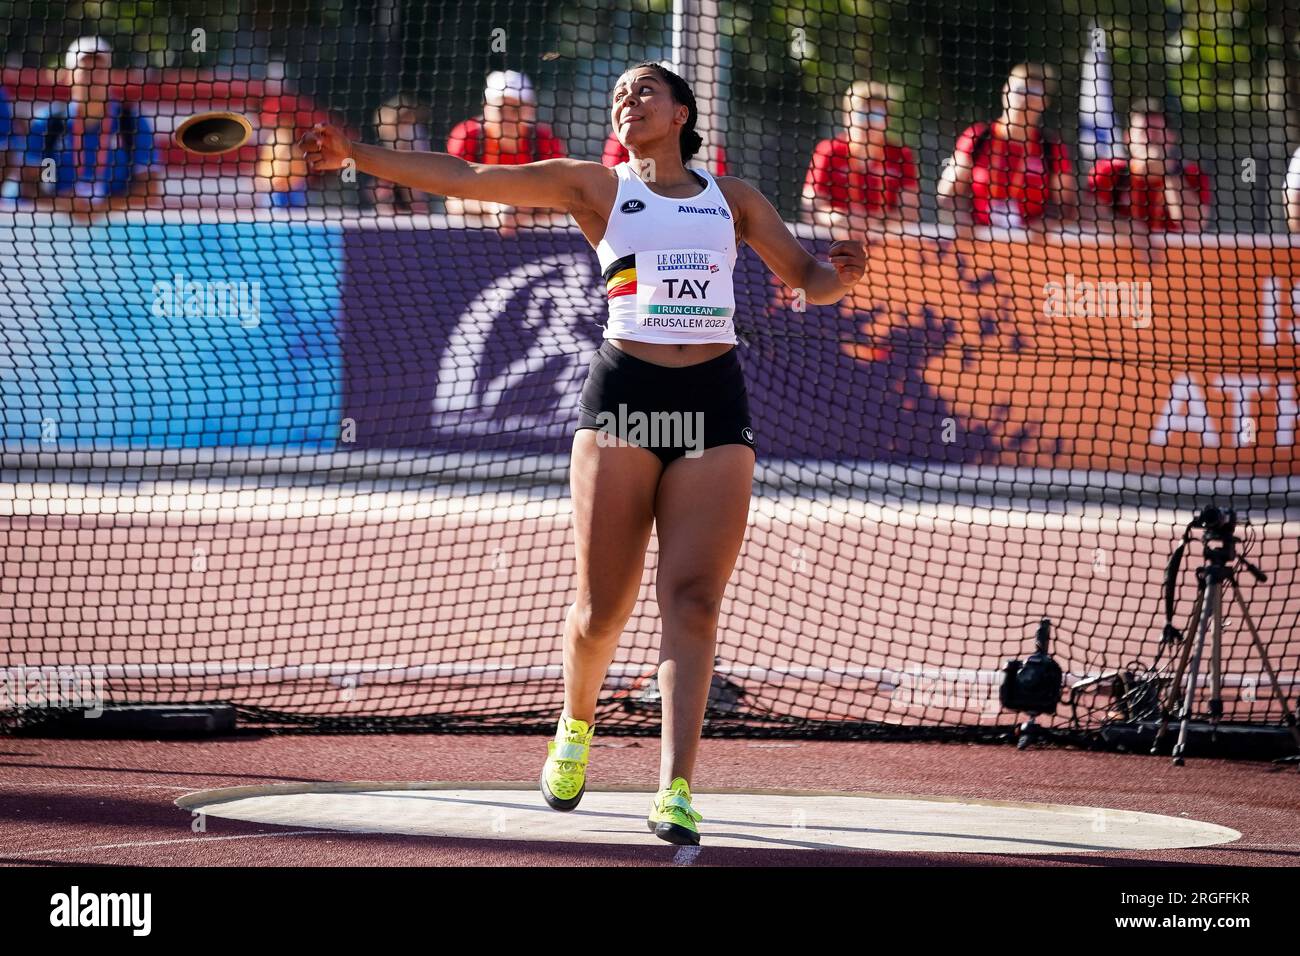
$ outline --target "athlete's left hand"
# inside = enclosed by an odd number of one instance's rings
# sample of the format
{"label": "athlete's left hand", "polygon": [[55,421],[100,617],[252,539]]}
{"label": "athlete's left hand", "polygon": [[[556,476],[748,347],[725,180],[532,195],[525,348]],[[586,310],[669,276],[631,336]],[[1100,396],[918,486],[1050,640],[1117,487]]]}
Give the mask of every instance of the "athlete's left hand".
{"label": "athlete's left hand", "polygon": [[839,240],[832,243],[829,249],[830,262],[836,270],[838,278],[842,285],[852,287],[864,276],[866,264],[866,258],[863,243],[855,240]]}

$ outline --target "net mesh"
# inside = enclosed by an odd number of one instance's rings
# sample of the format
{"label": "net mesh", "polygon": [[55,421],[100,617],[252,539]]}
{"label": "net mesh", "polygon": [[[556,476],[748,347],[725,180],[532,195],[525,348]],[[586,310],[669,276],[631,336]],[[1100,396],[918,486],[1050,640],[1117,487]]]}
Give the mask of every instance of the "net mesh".
{"label": "net mesh", "polygon": [[[552,729],[563,701],[561,632],[575,586],[568,459],[580,390],[608,310],[600,268],[587,237],[563,214],[463,202],[345,172],[310,175],[292,143],[316,121],[370,143],[510,163],[561,155],[613,165],[626,156],[611,129],[610,92],[625,68],[644,59],[670,62],[697,94],[702,148],[689,164],[747,180],[766,194],[800,242],[823,259],[835,238],[867,239],[868,274],[836,305],[811,305],[744,246],[735,270],[736,321],[759,455],[747,535],[722,608],[705,733],[982,735],[1016,720],[997,698],[1006,661],[1027,656],[1040,619],[1053,621],[1052,652],[1076,690],[1044,724],[1092,732],[1109,721],[1151,715],[1143,678],[1169,679],[1180,645],[1161,646],[1161,584],[1169,556],[1190,521],[1208,505],[1236,509],[1243,551],[1269,578],[1238,577],[1283,692],[1294,698],[1300,666],[1296,432],[1300,299],[1291,229],[1300,229],[1300,12],[1267,2],[815,2],[299,3],[222,0],[148,16],[133,4],[1,4],[0,129],[7,147],[0,204],[0,672],[8,718],[47,714],[62,683],[90,681],[109,703],[234,702],[248,723],[289,729]],[[658,545],[652,536],[639,598],[601,695],[597,723],[638,733],[658,729]],[[1283,714],[1238,607],[1224,621],[1221,691],[1228,720],[1276,724]],[[194,156],[171,140],[181,121],[210,109],[245,115],[254,137],[233,153]],[[1197,584],[1191,567],[1175,582],[1175,624],[1187,634]],[[494,103],[525,77],[524,105]]]}

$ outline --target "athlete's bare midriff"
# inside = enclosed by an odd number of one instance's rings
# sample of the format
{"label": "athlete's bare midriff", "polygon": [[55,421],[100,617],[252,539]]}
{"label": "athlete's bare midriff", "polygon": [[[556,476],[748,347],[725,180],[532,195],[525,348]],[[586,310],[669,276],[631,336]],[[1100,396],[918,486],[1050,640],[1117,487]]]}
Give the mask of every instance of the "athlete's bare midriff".
{"label": "athlete's bare midriff", "polygon": [[648,362],[671,367],[681,367],[701,363],[717,357],[731,350],[735,346],[725,343],[703,343],[678,345],[662,343],[648,343],[630,340],[612,340],[613,344],[630,355]]}

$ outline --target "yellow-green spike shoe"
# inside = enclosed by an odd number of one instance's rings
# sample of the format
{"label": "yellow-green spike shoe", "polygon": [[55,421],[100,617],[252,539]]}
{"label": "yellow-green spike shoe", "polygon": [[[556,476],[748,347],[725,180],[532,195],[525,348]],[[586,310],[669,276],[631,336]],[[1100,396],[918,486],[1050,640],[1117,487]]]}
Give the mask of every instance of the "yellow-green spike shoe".
{"label": "yellow-green spike shoe", "polygon": [[689,785],[683,777],[673,778],[670,788],[660,791],[655,795],[647,822],[650,830],[659,838],[674,845],[699,845],[700,837],[696,824],[702,821],[702,817],[692,806]]}
{"label": "yellow-green spike shoe", "polygon": [[544,799],[551,808],[560,811],[571,811],[577,807],[585,790],[585,773],[588,761],[589,748],[595,727],[579,719],[562,716],[558,725],[556,737],[548,742],[548,756],[541,773],[540,784]]}

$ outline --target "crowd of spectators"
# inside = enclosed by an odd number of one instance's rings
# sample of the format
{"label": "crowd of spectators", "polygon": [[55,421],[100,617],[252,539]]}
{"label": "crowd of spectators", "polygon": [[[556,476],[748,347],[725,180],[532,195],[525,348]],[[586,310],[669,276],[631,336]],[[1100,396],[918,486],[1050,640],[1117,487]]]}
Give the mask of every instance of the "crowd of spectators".
{"label": "crowd of spectators", "polygon": [[[1158,102],[1137,100],[1129,108],[1121,140],[1123,156],[1100,156],[1081,179],[1061,137],[1043,123],[1055,91],[1055,70],[1028,62],[1012,69],[1002,91],[1002,112],[995,120],[972,123],[958,138],[953,156],[945,162],[934,193],[938,205],[960,228],[985,227],[1047,231],[1072,222],[1080,228],[1132,232],[1195,232],[1207,225],[1212,205],[1210,178],[1196,163],[1182,159],[1178,133]],[[161,117],[112,95],[112,49],[103,38],[80,37],[67,49],[59,79],[67,96],[34,108],[24,122],[15,119],[10,97],[0,87],[0,144],[6,145],[0,204],[30,203],[87,212],[134,206],[239,205],[298,207],[307,205],[314,183],[293,145],[305,122],[319,116],[262,108],[256,139],[238,158],[251,160],[252,174],[229,189],[208,189],[191,168],[170,169],[177,159]],[[814,147],[803,183],[800,219],[843,236],[868,230],[898,231],[919,219],[922,187],[916,157],[894,130],[898,98],[887,84],[864,80],[853,83],[844,95],[836,133]],[[480,164],[519,164],[568,155],[564,141],[537,114],[537,96],[528,76],[508,69],[488,74],[481,112],[454,125],[444,144],[434,140],[431,107],[410,93],[399,93],[382,104],[371,118],[377,142],[398,149],[439,149]],[[510,235],[518,229],[568,223],[558,211],[446,198],[442,209],[454,224],[492,227]],[[436,210],[440,198],[386,182],[367,182],[362,195],[377,215],[426,214]],[[1300,233],[1300,155],[1298,151],[1287,174],[1284,198],[1289,229]],[[610,167],[629,159],[627,150],[611,130],[600,160]],[[715,175],[727,174],[727,158],[720,144],[707,144],[704,161]],[[238,163],[230,162],[217,172],[237,173]]]}

